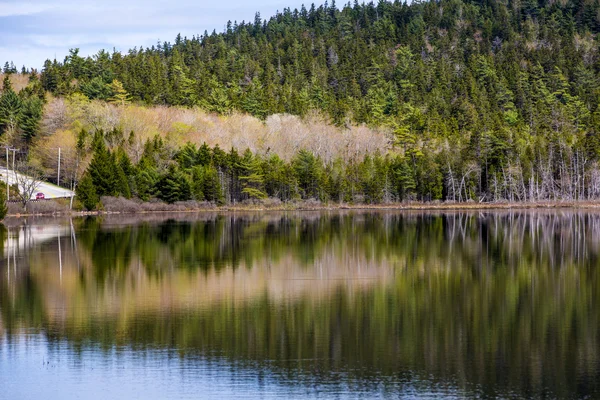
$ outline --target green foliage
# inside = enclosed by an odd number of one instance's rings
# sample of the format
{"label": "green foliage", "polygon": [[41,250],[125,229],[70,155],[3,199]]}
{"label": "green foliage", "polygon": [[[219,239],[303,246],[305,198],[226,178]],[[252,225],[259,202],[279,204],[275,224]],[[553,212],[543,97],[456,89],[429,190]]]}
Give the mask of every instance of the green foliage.
{"label": "green foliage", "polygon": [[296,196],[297,192],[297,182],[293,168],[282,160],[279,156],[273,155],[263,162],[264,180],[265,190],[268,196],[286,201],[290,200]]}
{"label": "green foliage", "polygon": [[110,87],[104,81],[101,76],[96,76],[87,82],[83,83],[80,87],[81,92],[86,96],[91,99],[97,99],[106,100],[112,95]]}
{"label": "green foliage", "polygon": [[364,195],[366,203],[379,203],[383,200],[384,188],[386,182],[387,174],[382,163],[381,156],[377,155],[375,159],[369,156],[365,157],[362,163],[358,166],[359,172],[359,178],[361,187],[361,191]]}
{"label": "green foliage", "polygon": [[90,174],[86,173],[81,179],[76,187],[76,195],[80,202],[87,210],[94,210],[100,201],[100,199],[98,195],[92,178]]}
{"label": "green foliage", "polygon": [[6,216],[8,211],[6,195],[6,191],[4,190],[0,190],[0,220],[3,220]]}
{"label": "green foliage", "polygon": [[220,181],[217,170],[213,166],[208,166],[205,170],[203,175],[202,188],[202,192],[206,201],[213,202],[220,205],[224,204],[224,199],[222,187]]}
{"label": "green foliage", "polygon": [[103,132],[97,131],[94,137],[94,155],[88,167],[87,171],[90,176],[98,196],[113,196],[118,194],[115,185],[116,181],[115,176],[114,159],[105,145]]}
{"label": "green foliage", "polygon": [[148,166],[144,167],[143,165],[138,167],[138,172],[135,177],[135,182],[137,190],[136,195],[141,199],[145,201],[149,200],[156,195],[156,185],[159,179],[159,175],[155,168]]}
{"label": "green foliage", "polygon": [[[131,49],[127,54],[100,52],[93,57],[80,57],[78,49],[73,49],[63,63],[47,60],[41,74],[41,86],[57,95],[80,91],[90,98],[109,99],[123,105],[128,99],[154,104],[200,106],[223,115],[238,109],[263,119],[274,113],[289,113],[304,116],[311,109],[318,109],[340,125],[348,121],[393,127],[395,123],[405,124],[407,104],[440,117],[447,132],[455,120],[471,131],[497,124],[512,127],[527,123],[536,131],[544,131],[558,117],[578,129],[598,107],[598,69],[593,50],[600,25],[590,16],[598,13],[598,3],[568,0],[563,2],[482,3],[469,0],[443,0],[405,3],[386,1],[348,4],[340,8],[326,4],[303,11],[286,9],[259,25],[251,22],[238,24],[223,32],[185,38],[151,47]],[[411,121],[409,133],[432,129],[433,121]],[[462,113],[471,108],[478,109],[478,118]]]}
{"label": "green foliage", "polygon": [[19,133],[28,146],[31,141],[39,132],[40,122],[43,114],[44,96],[43,90],[39,81],[35,78],[30,79],[29,85],[18,94],[13,90],[11,82],[8,75],[4,77],[3,90],[0,96],[0,135],[7,133],[14,135]]}
{"label": "green foliage", "polygon": [[169,168],[167,173],[161,177],[157,183],[158,198],[168,203],[173,203],[179,201],[186,201],[191,199],[192,193],[192,188],[188,180],[187,176],[180,171],[172,164]]}
{"label": "green foliage", "polygon": [[[444,191],[444,169],[435,156],[428,152],[413,152],[411,156],[368,155],[358,162],[336,158],[327,163],[308,150],[301,150],[288,163],[276,155],[262,156],[247,150],[241,155],[234,149],[225,154],[218,146],[211,148],[204,143],[200,148],[188,143],[174,153],[166,151],[164,143],[157,138],[147,141],[143,155],[137,165],[133,165],[123,147],[118,147],[111,152],[106,144],[110,137],[120,135],[113,132],[105,135],[102,131],[96,131],[93,141],[94,154],[78,190],[78,195],[82,200],[89,197],[88,207],[94,208],[101,196],[137,197],[145,201],[155,198],[171,203],[190,200],[205,201],[221,205],[235,203],[250,199],[261,200],[269,197],[287,201],[298,199],[317,199],[322,201],[380,203],[410,199],[431,200],[441,199]],[[88,134],[81,132],[81,139]]]}
{"label": "green foliage", "polygon": [[409,160],[405,157],[401,157],[396,160],[393,167],[392,166],[395,176],[396,188],[400,200],[408,200],[412,199],[415,193],[416,185],[414,177],[414,172],[410,164]]}
{"label": "green foliage", "polygon": [[139,164],[129,166],[112,157],[110,152],[126,143],[118,128],[102,136],[109,149],[96,151],[89,172],[99,195],[136,196],[145,200],[158,196],[168,202],[191,198],[226,203],[273,197],[286,201],[296,198],[375,203],[406,200],[509,201],[600,198],[600,66],[596,52],[600,24],[595,20],[600,11],[598,2],[480,2],[469,0],[444,0],[405,3],[386,1],[349,4],[340,8],[327,4],[297,11],[287,9],[265,21],[236,24],[221,34],[213,33],[131,50],[127,54],[99,52],[95,57],[81,57],[75,48],[63,62],[46,61],[39,82],[32,82],[26,94],[17,96],[7,84],[0,100],[0,130],[20,133],[27,141],[36,136],[39,104],[29,99],[38,96],[40,87],[59,96],[79,91],[91,98],[106,99],[122,105],[129,100],[149,104],[200,107],[223,115],[242,110],[265,121],[272,114],[289,113],[305,117],[314,109],[338,126],[362,125],[379,128],[391,138],[388,154],[363,156],[365,150],[348,148],[343,158],[332,159],[321,149],[316,153],[301,149],[289,163],[269,154],[265,156],[188,144],[175,152],[158,136],[146,143]]}
{"label": "green foliage", "polygon": [[23,102],[20,121],[20,127],[22,131],[22,137],[28,144],[39,134],[40,124],[43,112],[43,102],[37,97],[30,97]]}
{"label": "green foliage", "polygon": [[124,89],[123,85],[120,81],[115,79],[108,85],[107,92],[110,93],[110,97],[108,99],[109,102],[115,103],[120,105],[124,105],[130,101],[130,96],[128,92]]}
{"label": "green foliage", "polygon": [[299,188],[303,198],[320,198],[321,181],[323,174],[323,169],[322,162],[310,152],[305,150],[300,150],[292,162],[293,167],[296,175]]}
{"label": "green foliage", "polygon": [[[130,177],[134,170],[128,157],[124,151],[120,148],[114,153],[108,150],[105,142],[107,138],[111,140],[111,135],[104,136],[103,131],[97,131],[94,136],[94,155],[88,167],[87,172],[89,174],[97,195],[101,197],[104,196],[121,196],[126,198],[130,198],[132,194],[133,181]],[[112,139],[117,131],[112,130]]]}
{"label": "green foliage", "polygon": [[113,185],[116,193],[120,196],[127,198],[131,198],[131,192],[128,178],[120,164],[113,161],[113,164],[115,168],[114,173],[114,177],[115,181]]}
{"label": "green foliage", "polygon": [[267,197],[267,195],[264,190],[264,177],[260,159],[253,156],[252,152],[248,149],[245,153],[240,163],[241,174],[239,178],[242,184],[242,193],[253,199],[263,199]]}
{"label": "green foliage", "polygon": [[10,85],[7,85],[7,79],[5,79],[4,89],[0,98],[0,135],[10,132],[15,132],[19,125],[22,115],[23,102],[19,97],[12,89]]}

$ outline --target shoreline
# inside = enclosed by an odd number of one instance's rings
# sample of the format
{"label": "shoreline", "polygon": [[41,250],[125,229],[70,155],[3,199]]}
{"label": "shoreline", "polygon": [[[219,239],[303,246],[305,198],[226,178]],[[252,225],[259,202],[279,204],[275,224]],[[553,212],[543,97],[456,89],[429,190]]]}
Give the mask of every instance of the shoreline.
{"label": "shoreline", "polygon": [[261,204],[251,204],[220,206],[185,207],[177,204],[169,205],[150,210],[146,209],[131,210],[126,207],[120,210],[115,208],[93,211],[69,210],[60,209],[31,211],[27,212],[9,212],[5,217],[18,218],[44,216],[71,217],[114,215],[126,214],[131,215],[182,213],[205,213],[270,212],[311,211],[335,211],[339,210],[374,211],[459,211],[500,210],[519,209],[523,210],[544,209],[600,209],[600,201],[581,200],[583,201],[555,201],[533,202],[499,202],[495,203],[457,202],[415,202],[380,204],[354,204],[338,203],[318,204],[314,202],[282,203],[277,205]]}

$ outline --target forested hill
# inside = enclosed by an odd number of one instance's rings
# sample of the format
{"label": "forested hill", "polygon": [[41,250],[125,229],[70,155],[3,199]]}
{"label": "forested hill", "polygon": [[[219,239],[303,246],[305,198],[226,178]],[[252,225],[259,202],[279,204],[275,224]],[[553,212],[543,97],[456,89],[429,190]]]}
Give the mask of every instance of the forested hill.
{"label": "forested hill", "polygon": [[297,10],[287,9],[266,21],[257,16],[253,23],[228,23],[226,31],[187,38],[177,37],[174,43],[163,43],[151,48],[132,49],[127,54],[100,52],[92,58],[82,58],[73,50],[63,63],[47,61],[41,74],[44,88],[61,96],[78,90],[91,98],[110,98],[113,79],[121,81],[133,100],[153,104],[197,106],[219,113],[239,110],[263,118],[271,114],[286,113],[303,116],[311,109],[321,110],[337,124],[352,123],[398,126],[409,125],[413,130],[433,132],[444,135],[463,132],[484,132],[525,125],[534,132],[580,125],[593,126],[597,124],[593,116],[598,104],[598,41],[596,35],[600,27],[600,8],[598,0],[570,1],[496,1],[443,0],[407,3],[380,1],[376,4],[348,4],[340,10],[334,3]]}
{"label": "forested hill", "polygon": [[372,203],[409,200],[542,201],[600,199],[600,65],[599,58],[600,0],[520,1],[444,0],[406,3],[381,1],[376,4],[349,4],[340,9],[335,4],[284,11],[266,21],[257,16],[253,23],[229,23],[225,32],[199,35],[121,54],[102,51],[86,59],[73,50],[63,63],[47,61],[40,75],[30,74],[27,86],[17,94],[5,84],[0,102],[0,132],[12,146],[32,149],[28,156],[51,177],[57,163],[50,150],[58,140],[63,148],[62,168],[68,165],[71,186],[77,185],[79,197],[89,209],[97,205],[97,195],[118,195],[148,199],[156,197],[171,202],[193,199],[228,203],[270,197],[286,201],[297,199]]}

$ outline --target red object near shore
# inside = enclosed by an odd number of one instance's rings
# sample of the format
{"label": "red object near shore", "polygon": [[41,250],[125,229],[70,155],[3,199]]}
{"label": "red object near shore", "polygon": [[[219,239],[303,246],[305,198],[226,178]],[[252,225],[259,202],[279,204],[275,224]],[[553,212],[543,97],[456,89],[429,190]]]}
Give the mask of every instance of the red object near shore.
{"label": "red object near shore", "polygon": [[41,200],[45,199],[45,197],[44,193],[39,192],[39,193],[36,194],[36,200]]}

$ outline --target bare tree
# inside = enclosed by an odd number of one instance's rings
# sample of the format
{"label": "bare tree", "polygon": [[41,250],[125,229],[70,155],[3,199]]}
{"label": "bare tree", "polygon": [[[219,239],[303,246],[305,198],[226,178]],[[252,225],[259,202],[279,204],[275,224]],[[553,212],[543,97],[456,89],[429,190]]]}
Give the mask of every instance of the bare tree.
{"label": "bare tree", "polygon": [[40,185],[42,176],[40,171],[29,164],[25,162],[20,162],[15,170],[20,172],[12,172],[16,174],[14,177],[18,187],[18,196],[23,206],[24,210],[27,210],[27,205],[34,195]]}

